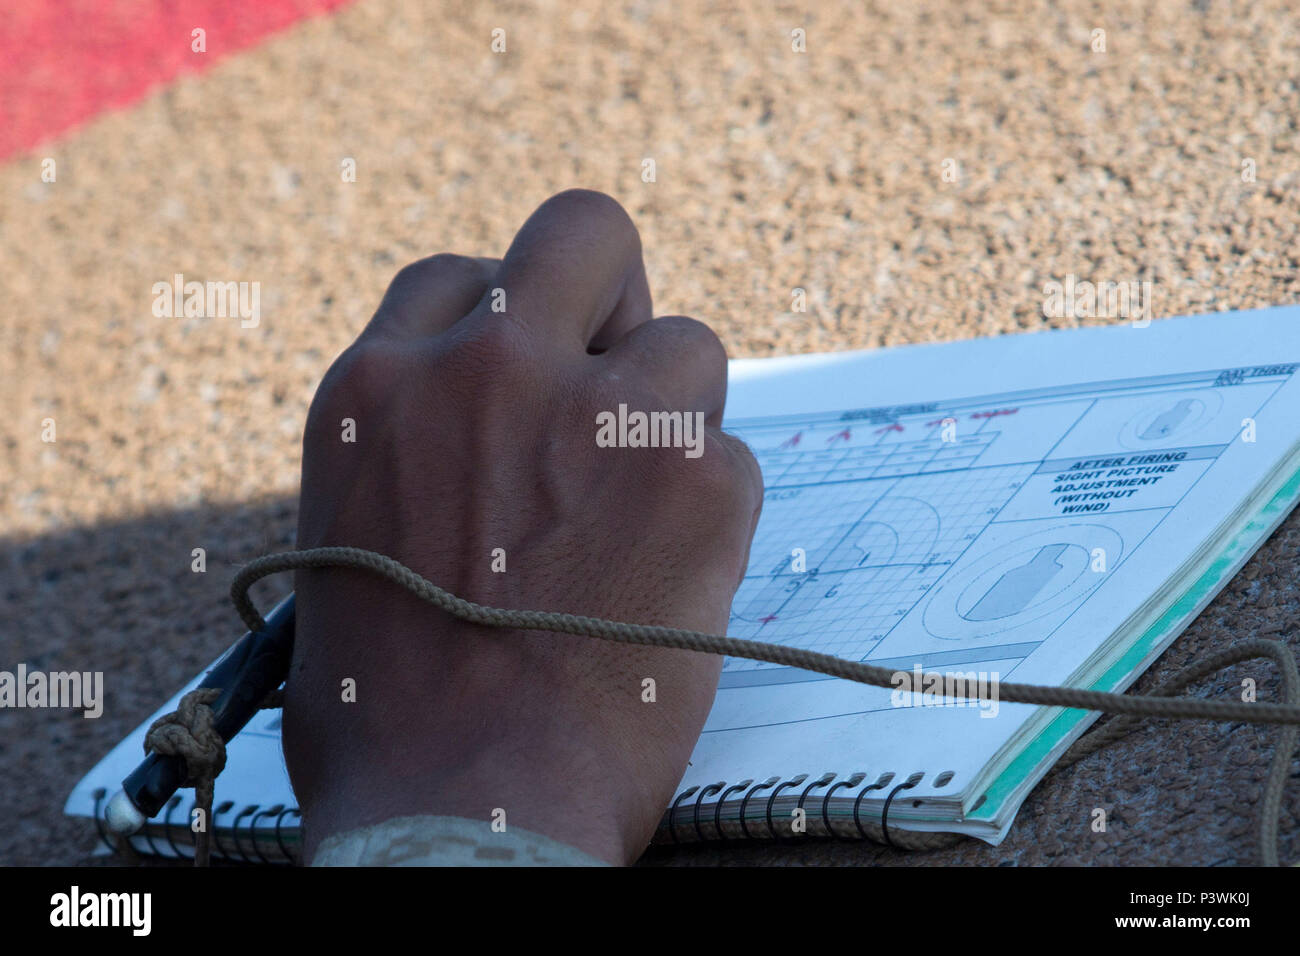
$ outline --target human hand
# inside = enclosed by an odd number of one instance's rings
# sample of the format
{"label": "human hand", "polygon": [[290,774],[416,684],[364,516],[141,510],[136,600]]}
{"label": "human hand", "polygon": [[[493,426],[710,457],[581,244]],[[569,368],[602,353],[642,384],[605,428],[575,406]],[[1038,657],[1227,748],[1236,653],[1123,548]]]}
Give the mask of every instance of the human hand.
{"label": "human hand", "polygon": [[[361,337],[336,360],[319,387],[305,427],[298,547],[353,546],[387,554],[461,597],[492,606],[554,611],[723,633],[763,500],[760,470],[745,444],[719,431],[726,390],[726,352],[708,327],[683,317],[653,319],[638,233],[618,203],[596,192],[570,191],[550,199],[526,222],[502,261],[438,255],[402,269]],[[297,631],[284,712],[284,752],[304,817],[306,860],[325,836],[403,815],[432,814],[484,819],[501,807],[510,824],[550,836],[611,862],[632,862],[645,848],[685,768],[716,691],[721,658],[687,651],[629,646],[555,633],[505,631],[461,623],[388,582],[348,568],[297,571]],[[683,447],[601,447],[597,415],[629,411],[682,412],[684,426],[703,416],[702,454]],[[343,701],[343,680],[355,680],[355,702]],[[645,678],[654,679],[655,702],[642,700]],[[353,441],[345,441],[344,418],[353,420]]]}

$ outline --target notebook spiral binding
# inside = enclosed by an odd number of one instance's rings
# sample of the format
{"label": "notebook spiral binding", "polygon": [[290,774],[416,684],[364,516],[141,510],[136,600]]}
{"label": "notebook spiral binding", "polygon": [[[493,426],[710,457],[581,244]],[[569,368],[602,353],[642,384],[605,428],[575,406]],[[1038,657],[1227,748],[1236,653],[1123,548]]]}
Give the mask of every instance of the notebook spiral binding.
{"label": "notebook spiral binding", "polygon": [[[231,800],[214,806],[210,823],[211,844],[213,856],[244,863],[275,865],[292,865],[297,859],[297,849],[286,830],[286,818],[301,817],[300,809],[279,804],[265,807],[256,804],[244,805],[223,823],[222,819],[237,809]],[[166,806],[161,823],[152,821],[130,840],[136,851],[160,857],[193,860],[192,834],[187,820],[194,806],[192,799],[188,809],[173,822],[173,816],[184,801],[180,795],[173,797]],[[94,820],[99,839],[110,851],[118,852],[120,847],[106,829],[103,811],[109,793],[104,787],[94,790]],[[263,849],[273,844],[279,855],[268,855]],[[182,843],[177,844],[177,836],[184,836]],[[263,822],[259,840],[259,820]],[[274,816],[273,828],[270,820]]]}
{"label": "notebook spiral binding", "polygon": [[[889,829],[888,811],[899,793],[918,787],[925,774],[914,773],[888,791],[879,821],[862,819],[862,803],[871,793],[884,791],[897,775],[888,771],[866,786],[867,774],[859,771],[839,779],[839,774],[830,771],[812,779],[805,773],[783,780],[776,775],[759,782],[748,778],[731,785],[723,780],[703,787],[693,786],[679,793],[662,821],[654,842],[676,844],[687,842],[725,842],[736,839],[722,818],[722,807],[742,790],[739,818],[731,823],[745,839],[790,842],[792,837],[823,837],[839,840],[858,838],[902,849],[914,848]],[[244,805],[224,824],[220,821],[237,809],[231,800],[214,806],[210,824],[213,855],[239,862],[291,866],[297,859],[297,849],[286,839],[285,820],[302,815],[297,807]],[[193,851],[187,852],[174,839],[184,833],[186,846],[192,843],[187,811],[174,822],[172,818],[184,800],[177,795],[168,802],[161,824],[151,822],[130,841],[135,850],[164,858],[192,859]],[[782,833],[772,815],[780,794],[802,786],[795,808],[805,811],[806,829],[802,834]],[[110,851],[119,852],[119,846],[106,830],[103,812],[108,794],[104,787],[94,790],[94,820],[99,839]],[[853,799],[851,824],[842,820],[837,827],[830,814],[831,799],[841,790],[850,791],[860,787]],[[757,797],[765,830],[750,825],[756,816],[748,810]],[[280,858],[268,857],[263,849],[269,828]],[[258,821],[274,816],[274,827],[262,827],[263,838],[258,840]],[[703,813],[706,799],[717,795],[711,814]],[[944,773],[935,785],[944,786],[952,776]],[[813,796],[813,790],[825,788],[820,797]],[[692,839],[682,840],[684,826]],[[163,847],[155,839],[166,840]],[[243,846],[245,838],[251,851]]]}
{"label": "notebook spiral binding", "polygon": [[[662,819],[654,842],[678,845],[687,842],[725,842],[739,838],[792,843],[792,837],[825,837],[837,840],[852,840],[853,836],[902,849],[914,848],[908,839],[891,833],[888,820],[889,811],[899,793],[918,787],[926,775],[917,771],[896,784],[886,794],[879,819],[862,820],[862,804],[871,794],[885,791],[898,775],[887,771],[865,785],[869,774],[859,771],[843,777],[833,771],[814,777],[806,772],[784,780],[776,775],[759,782],[749,778],[730,785],[724,780],[704,786],[693,786],[679,793]],[[794,807],[805,812],[805,830],[795,833],[793,825],[794,813],[785,827],[779,827],[772,814],[780,796],[797,788],[802,788]],[[838,792],[859,789],[855,797],[851,792],[838,799],[853,797],[851,820],[832,821],[831,802]],[[743,791],[738,816],[724,822],[722,815],[723,806]],[[946,786],[953,774],[946,772],[937,777],[936,786]],[[714,797],[711,814],[704,809],[707,800]],[[819,797],[812,793],[824,787]]]}

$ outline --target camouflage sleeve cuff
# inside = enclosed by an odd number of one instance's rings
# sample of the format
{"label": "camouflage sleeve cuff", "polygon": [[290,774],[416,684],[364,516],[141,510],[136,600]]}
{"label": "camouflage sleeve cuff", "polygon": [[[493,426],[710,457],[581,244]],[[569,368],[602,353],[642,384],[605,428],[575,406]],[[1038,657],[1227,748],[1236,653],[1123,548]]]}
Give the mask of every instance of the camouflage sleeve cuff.
{"label": "camouflage sleeve cuff", "polygon": [[487,821],[456,817],[423,815],[394,818],[381,823],[329,836],[320,845],[312,862],[314,866],[602,866],[608,864],[573,847],[537,833],[512,827],[505,832],[494,832]]}

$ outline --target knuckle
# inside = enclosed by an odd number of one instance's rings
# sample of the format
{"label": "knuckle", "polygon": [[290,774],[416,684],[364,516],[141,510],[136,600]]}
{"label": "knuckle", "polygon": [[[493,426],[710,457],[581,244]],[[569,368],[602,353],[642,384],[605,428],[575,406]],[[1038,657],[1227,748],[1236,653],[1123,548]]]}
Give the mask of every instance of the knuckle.
{"label": "knuckle", "polygon": [[358,341],[342,353],[329,368],[318,387],[308,415],[309,424],[323,416],[334,417],[335,412],[347,413],[373,407],[389,394],[402,373],[403,356],[396,350],[372,342]]}
{"label": "knuckle", "polygon": [[400,376],[404,359],[400,350],[377,343],[364,343],[353,347],[346,352],[347,359],[341,368],[337,387],[350,394],[363,398],[372,398],[386,393]]}
{"label": "knuckle", "polygon": [[661,317],[657,320],[666,331],[685,340],[692,341],[699,341],[711,340],[721,344],[716,335],[706,323],[686,315],[675,314]]}
{"label": "knuckle", "polygon": [[388,284],[385,297],[399,297],[411,291],[420,284],[426,272],[426,264],[430,260],[422,260],[404,265],[393,277]]}
{"label": "knuckle", "polygon": [[525,376],[536,364],[535,347],[525,328],[509,313],[497,313],[481,317],[471,324],[457,330],[447,338],[439,363],[444,372],[465,375],[472,379],[495,377],[509,385],[514,392],[520,386],[519,378]]}
{"label": "knuckle", "polygon": [[746,477],[730,452],[714,434],[706,432],[705,443],[703,454],[693,462],[694,480],[702,495],[715,502],[731,499],[744,488]]}
{"label": "knuckle", "polygon": [[706,429],[702,454],[698,457],[687,457],[681,448],[636,449],[643,481],[664,491],[675,504],[675,508],[695,526],[722,529],[735,525],[743,514],[746,518],[753,512],[748,478],[729,451],[718,442],[716,433]]}
{"label": "knuckle", "polygon": [[395,274],[388,287],[387,296],[398,298],[410,293],[431,282],[436,282],[465,275],[478,270],[478,265],[473,259],[451,253],[441,253],[410,263],[403,267]]}
{"label": "knuckle", "polygon": [[684,355],[698,355],[716,364],[725,365],[727,358],[725,347],[715,332],[705,322],[683,315],[670,315],[654,320],[664,344],[676,353]]}
{"label": "knuckle", "polygon": [[753,454],[744,442],[720,431],[708,430],[706,434],[705,451],[700,460],[709,460],[712,471],[704,472],[702,479],[717,501],[725,500],[733,505],[736,513],[748,516],[761,505],[762,493],[761,474]]}
{"label": "knuckle", "polygon": [[727,358],[727,348],[714,330],[700,320],[684,315],[667,316],[669,327],[685,342],[695,349],[702,349],[723,359]]}

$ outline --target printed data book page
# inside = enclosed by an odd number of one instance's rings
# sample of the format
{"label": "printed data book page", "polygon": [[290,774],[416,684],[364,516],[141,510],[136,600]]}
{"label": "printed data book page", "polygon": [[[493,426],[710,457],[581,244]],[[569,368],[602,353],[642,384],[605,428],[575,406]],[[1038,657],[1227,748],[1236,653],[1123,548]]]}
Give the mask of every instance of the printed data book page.
{"label": "printed data book page", "polygon": [[[1188,625],[1296,504],[1300,414],[1300,308],[1283,308],[882,350],[732,362],[725,428],[750,443],[765,474],[765,506],[729,625],[730,636],[797,646],[909,672],[952,674],[975,683],[1005,681],[1123,690]],[[879,822],[884,799],[901,784],[912,784],[889,812],[890,827],[967,832],[998,843],[1031,787],[1097,714],[966,698],[940,702],[767,663],[728,658],[714,706],[667,821],[684,837],[701,818],[729,836],[742,816],[789,821],[793,807],[815,807],[836,834],[853,835],[853,819]]]}

